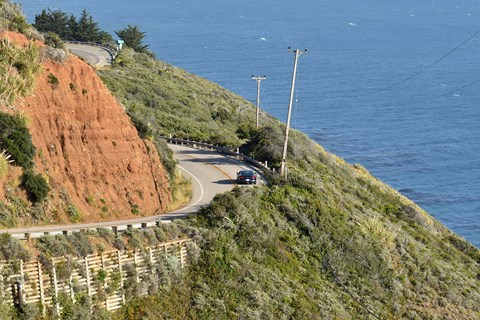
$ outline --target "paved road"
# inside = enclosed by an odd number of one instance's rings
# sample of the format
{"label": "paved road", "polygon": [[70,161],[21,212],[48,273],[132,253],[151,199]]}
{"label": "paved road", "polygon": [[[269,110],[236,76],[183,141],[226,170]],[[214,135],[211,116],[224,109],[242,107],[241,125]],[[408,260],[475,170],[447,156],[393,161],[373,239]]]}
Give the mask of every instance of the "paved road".
{"label": "paved road", "polygon": [[73,53],[85,59],[87,62],[96,67],[101,67],[110,65],[111,59],[110,53],[106,50],[100,47],[90,46],[91,45],[80,44],[66,43],[67,48]]}
{"label": "paved road", "polygon": [[142,217],[133,219],[83,224],[61,225],[37,227],[26,228],[6,229],[0,230],[0,233],[8,233],[17,238],[25,238],[27,233],[33,238],[41,236],[46,233],[53,234],[90,229],[118,227],[118,230],[126,229],[127,225],[136,228],[155,225],[160,222],[168,222],[175,219],[179,219],[197,213],[202,206],[208,205],[216,194],[231,190],[235,185],[236,172],[240,170],[248,168],[254,170],[247,165],[233,158],[222,155],[215,152],[201,149],[194,149],[189,147],[177,145],[169,145],[174,152],[175,158],[179,160],[179,166],[184,176],[192,181],[192,198],[189,204],[184,208],[168,213],[147,217]]}

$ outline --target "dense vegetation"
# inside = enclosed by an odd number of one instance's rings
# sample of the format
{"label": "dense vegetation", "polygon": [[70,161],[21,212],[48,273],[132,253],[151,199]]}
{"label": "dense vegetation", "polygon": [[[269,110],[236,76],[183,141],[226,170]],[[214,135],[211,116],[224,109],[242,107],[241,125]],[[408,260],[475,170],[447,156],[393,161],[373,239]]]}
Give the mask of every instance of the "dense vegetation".
{"label": "dense vegetation", "polygon": [[[479,250],[452,233],[406,198],[373,177],[360,165],[350,165],[329,153],[300,133],[293,132],[289,152],[289,179],[270,176],[271,187],[239,188],[230,193],[217,196],[216,200],[197,217],[181,223],[195,234],[202,249],[201,256],[188,270],[178,285],[147,298],[139,298],[129,304],[121,314],[124,319],[191,318],[213,319],[248,318],[284,318],[305,319],[346,318],[473,319],[480,316]],[[268,117],[265,126],[257,131],[252,127],[253,107],[242,99],[206,81],[163,63],[126,50],[114,68],[100,72],[104,80],[138,122],[142,122],[157,134],[170,134],[228,145],[237,146],[261,159],[278,165],[281,153],[282,125]]]}
{"label": "dense vegetation", "polygon": [[65,40],[72,40],[88,42],[105,43],[109,43],[113,41],[111,35],[100,29],[99,25],[87,11],[83,10],[80,17],[76,18],[73,14],[69,14],[58,9],[48,9],[35,16],[35,20],[34,27],[39,31],[47,33],[50,32],[57,34],[61,38]]}
{"label": "dense vegetation", "polygon": [[[115,45],[112,36],[107,32],[100,28],[98,22],[94,21],[92,16],[84,9],[78,18],[71,14],[62,11],[58,9],[50,9],[44,10],[39,14],[35,16],[34,27],[47,35],[45,39],[47,44],[58,47],[58,41],[52,34],[64,40],[74,41],[91,42],[108,45]],[[153,54],[143,42],[146,34],[140,30],[138,26],[129,25],[123,29],[115,31],[116,35],[122,39],[125,45],[136,51],[148,54],[153,57]]]}
{"label": "dense vegetation", "polygon": [[[11,115],[0,111],[0,148],[3,154],[2,158],[5,165],[6,155],[10,156],[8,160],[14,165],[22,167],[23,171],[21,185],[26,191],[30,200],[34,203],[41,202],[47,197],[49,190],[48,184],[43,176],[33,172],[33,168],[34,164],[33,159],[36,153],[30,133],[25,123],[25,119],[18,115]],[[8,170],[8,166],[4,167],[4,171]],[[4,223],[11,219],[7,219]]]}
{"label": "dense vegetation", "polygon": [[[254,107],[242,98],[206,80],[160,61],[150,58],[147,54],[142,54],[126,49],[121,52],[117,59],[113,68],[105,70],[99,72],[103,80],[125,107],[128,114],[138,122],[141,121],[151,128],[154,135],[167,135],[172,134],[178,137],[188,138],[228,146],[239,146],[243,144],[255,128]],[[272,119],[264,114],[263,123],[271,123]]]}
{"label": "dense vegetation", "polygon": [[27,35],[31,35],[33,28],[27,23],[26,19],[21,10],[21,6],[6,0],[0,0],[0,30],[7,30],[19,32]]}
{"label": "dense vegetation", "polygon": [[124,41],[125,45],[138,52],[153,55],[153,54],[148,48],[149,46],[143,43],[146,33],[141,31],[138,26],[129,25],[125,28],[120,30],[115,31],[117,36]]}

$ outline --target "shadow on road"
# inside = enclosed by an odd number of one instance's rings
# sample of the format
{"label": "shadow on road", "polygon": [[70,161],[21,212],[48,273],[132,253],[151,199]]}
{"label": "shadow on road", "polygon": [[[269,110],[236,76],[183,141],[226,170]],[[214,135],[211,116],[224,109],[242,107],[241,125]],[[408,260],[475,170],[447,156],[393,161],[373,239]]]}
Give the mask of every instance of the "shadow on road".
{"label": "shadow on road", "polygon": [[219,180],[212,183],[223,185],[231,185],[235,184],[235,182],[229,179],[222,179],[224,180]]}

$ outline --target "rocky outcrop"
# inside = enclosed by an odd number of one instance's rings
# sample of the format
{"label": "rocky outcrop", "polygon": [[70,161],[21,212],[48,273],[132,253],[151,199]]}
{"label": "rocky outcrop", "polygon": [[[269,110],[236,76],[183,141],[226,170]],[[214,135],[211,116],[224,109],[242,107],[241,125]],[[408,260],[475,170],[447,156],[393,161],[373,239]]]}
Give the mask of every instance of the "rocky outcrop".
{"label": "rocky outcrop", "polygon": [[[37,149],[36,172],[45,174],[51,188],[48,211],[63,215],[72,204],[82,213],[83,221],[107,220],[120,217],[124,218],[138,214],[151,214],[164,211],[169,205],[171,201],[167,176],[153,144],[140,138],[135,128],[123,109],[97,76],[94,69],[72,54],[62,63],[49,60],[42,62],[42,71],[37,80],[33,94],[15,103],[15,109],[25,115],[29,120],[29,126],[33,141]],[[15,41],[21,43],[26,40],[16,34]]]}

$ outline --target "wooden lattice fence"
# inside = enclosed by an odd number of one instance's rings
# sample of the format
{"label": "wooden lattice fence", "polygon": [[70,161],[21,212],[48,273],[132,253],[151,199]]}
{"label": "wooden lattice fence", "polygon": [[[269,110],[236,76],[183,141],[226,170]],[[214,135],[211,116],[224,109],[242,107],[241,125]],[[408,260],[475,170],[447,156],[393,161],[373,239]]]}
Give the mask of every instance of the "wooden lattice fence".
{"label": "wooden lattice fence", "polygon": [[189,262],[188,247],[193,244],[191,239],[165,243],[143,250],[127,251],[114,250],[95,255],[90,255],[84,258],[70,257],[55,258],[47,262],[33,261],[28,262],[18,261],[0,261],[0,302],[20,306],[34,304],[40,305],[44,314],[47,308],[53,308],[53,312],[59,315],[62,308],[62,301],[69,299],[74,303],[77,296],[86,294],[90,299],[90,307],[104,308],[110,311],[120,308],[126,302],[126,295],[138,295],[147,294],[152,279],[158,279],[161,275],[165,276],[169,271],[181,269]]}

